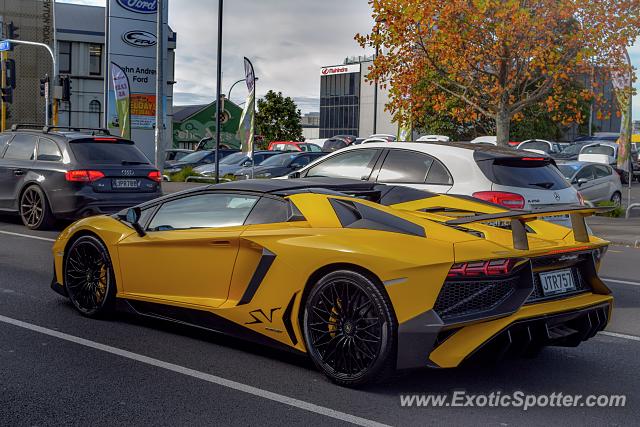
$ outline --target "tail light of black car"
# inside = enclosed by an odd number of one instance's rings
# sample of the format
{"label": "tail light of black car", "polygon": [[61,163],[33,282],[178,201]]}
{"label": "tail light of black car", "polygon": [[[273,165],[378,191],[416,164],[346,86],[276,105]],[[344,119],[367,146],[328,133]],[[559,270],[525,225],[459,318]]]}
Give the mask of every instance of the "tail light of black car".
{"label": "tail light of black car", "polygon": [[147,178],[159,183],[162,181],[162,175],[159,170],[155,170],[148,173]]}
{"label": "tail light of black car", "polygon": [[82,182],[89,183],[94,182],[101,179],[105,177],[105,175],[103,172],[95,170],[71,170],[65,173],[65,177],[66,181],[71,182]]}

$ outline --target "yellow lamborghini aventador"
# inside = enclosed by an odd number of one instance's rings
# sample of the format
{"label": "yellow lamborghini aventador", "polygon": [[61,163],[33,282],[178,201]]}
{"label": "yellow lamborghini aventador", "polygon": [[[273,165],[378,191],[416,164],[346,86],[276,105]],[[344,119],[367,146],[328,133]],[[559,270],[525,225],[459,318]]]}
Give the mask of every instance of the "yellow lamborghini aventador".
{"label": "yellow lamborghini aventador", "polygon": [[[576,346],[606,327],[613,300],[597,272],[608,243],[588,234],[584,218],[597,210],[579,207],[563,211],[511,211],[476,199],[432,194],[404,187],[379,185],[368,182],[317,178],[300,180],[251,180],[198,188],[151,201],[113,216],[98,216],[77,221],[65,230],[54,244],[55,273],[51,288],[68,297],[79,312],[89,317],[104,316],[116,310],[189,324],[308,354],[319,369],[337,384],[357,386],[379,379],[396,369],[427,367],[453,367],[481,358],[494,358],[535,353],[545,345]],[[573,230],[537,219],[549,215],[571,215]]]}

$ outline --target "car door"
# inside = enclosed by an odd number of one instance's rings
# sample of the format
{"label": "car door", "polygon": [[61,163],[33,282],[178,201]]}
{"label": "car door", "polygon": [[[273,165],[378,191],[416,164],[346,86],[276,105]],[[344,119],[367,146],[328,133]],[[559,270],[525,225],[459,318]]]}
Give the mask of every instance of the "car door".
{"label": "car door", "polygon": [[37,136],[29,134],[16,134],[10,142],[5,151],[2,160],[2,170],[0,170],[0,209],[18,210],[18,199],[26,178],[34,163]]}
{"label": "car door", "polygon": [[186,196],[163,203],[155,213],[147,215],[152,218],[144,225],[147,231],[145,237],[133,234],[121,241],[118,246],[122,282],[122,288],[128,297],[208,307],[218,307],[227,300],[229,287],[238,251],[240,235],[244,229],[245,220],[258,200],[257,196],[234,193],[205,192]]}
{"label": "car door", "polygon": [[[576,189],[583,195],[584,199],[588,200],[593,202],[597,200],[597,190],[595,180],[595,170],[593,165],[587,165],[580,170],[575,176],[574,181],[576,184]],[[586,179],[586,182],[582,184],[578,184],[578,181],[582,179]]]}
{"label": "car door", "polygon": [[595,171],[594,187],[594,191],[597,195],[595,201],[609,201],[615,190],[614,189],[613,182],[611,178],[613,171],[609,166],[603,165],[595,165],[593,167]]}
{"label": "car door", "polygon": [[9,190],[9,185],[13,181],[11,169],[8,167],[7,163],[3,158],[4,152],[14,135],[4,134],[0,136],[0,208],[8,208],[10,204],[8,203],[11,192]]}
{"label": "car door", "polygon": [[387,154],[377,175],[377,182],[389,184],[405,186],[440,193],[447,193],[451,188],[453,183],[450,175],[442,163],[433,157],[426,154],[414,151],[397,149],[391,149]]}

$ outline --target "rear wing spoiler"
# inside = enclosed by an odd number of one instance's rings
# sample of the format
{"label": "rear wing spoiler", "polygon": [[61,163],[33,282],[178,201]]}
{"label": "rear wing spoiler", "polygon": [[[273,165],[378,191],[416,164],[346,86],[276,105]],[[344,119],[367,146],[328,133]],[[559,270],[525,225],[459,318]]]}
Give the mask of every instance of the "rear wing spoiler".
{"label": "rear wing spoiler", "polygon": [[589,242],[589,236],[585,220],[585,217],[600,213],[605,213],[615,209],[612,207],[578,207],[562,210],[558,210],[553,208],[534,211],[511,211],[494,214],[482,214],[468,217],[458,218],[446,221],[445,224],[450,225],[461,225],[475,223],[479,223],[502,220],[510,220],[513,239],[513,245],[515,249],[524,250],[529,250],[529,244],[526,229],[526,223],[544,217],[562,215],[570,215],[575,241],[584,243]]}

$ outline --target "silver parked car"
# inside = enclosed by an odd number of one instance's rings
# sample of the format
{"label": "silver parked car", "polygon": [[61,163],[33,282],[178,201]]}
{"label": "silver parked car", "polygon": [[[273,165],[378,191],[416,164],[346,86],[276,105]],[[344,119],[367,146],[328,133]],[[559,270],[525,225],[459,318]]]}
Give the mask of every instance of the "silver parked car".
{"label": "silver parked car", "polygon": [[605,201],[611,201],[619,206],[622,201],[622,187],[619,174],[609,165],[576,161],[570,161],[572,162],[558,163],[558,167],[562,173],[580,193],[585,200],[594,203]]}

